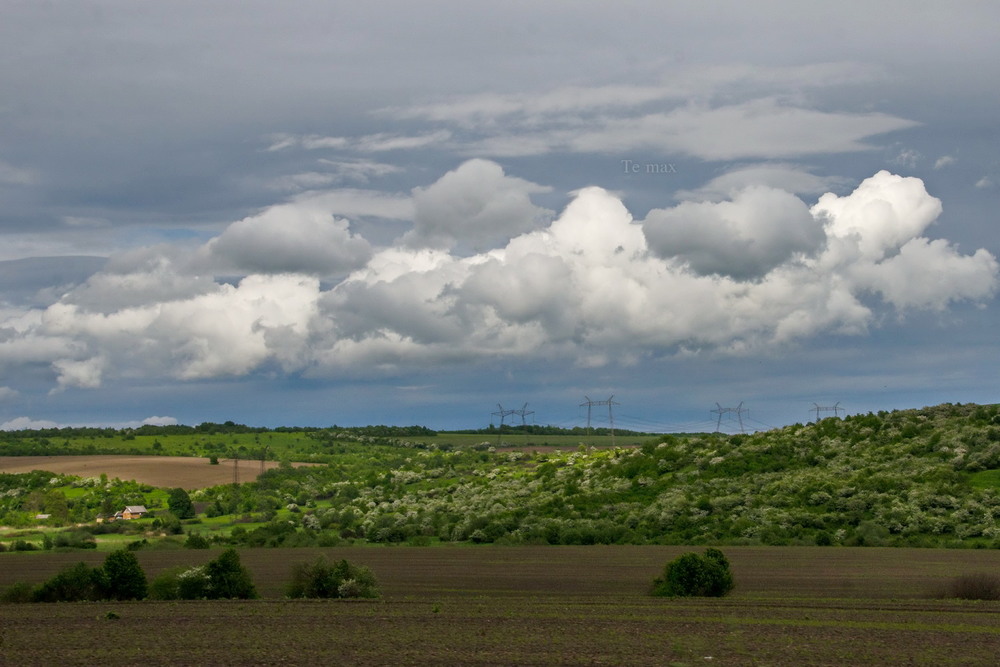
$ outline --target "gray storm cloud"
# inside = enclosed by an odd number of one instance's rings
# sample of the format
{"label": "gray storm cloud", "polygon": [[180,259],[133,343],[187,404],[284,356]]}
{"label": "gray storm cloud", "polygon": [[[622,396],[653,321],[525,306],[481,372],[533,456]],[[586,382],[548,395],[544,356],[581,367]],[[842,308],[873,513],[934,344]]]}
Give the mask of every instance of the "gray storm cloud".
{"label": "gray storm cloud", "polygon": [[685,202],[671,209],[657,209],[650,212],[642,226],[651,251],[662,258],[674,258],[685,263],[695,272],[701,275],[717,274],[737,279],[757,279],[797,255],[813,254],[825,239],[822,223],[811,215],[805,203],[791,193],[768,187],[756,186],[740,190],[731,201],[713,202]]}
{"label": "gray storm cloud", "polygon": [[551,211],[535,206],[530,199],[530,194],[546,192],[552,189],[514,177],[507,176],[500,165],[489,160],[473,159],[464,163],[428,187],[415,189],[413,195],[415,211],[414,230],[405,238],[410,245],[451,248],[460,240],[480,249],[489,248],[506,243],[510,238],[533,229],[551,216]]}

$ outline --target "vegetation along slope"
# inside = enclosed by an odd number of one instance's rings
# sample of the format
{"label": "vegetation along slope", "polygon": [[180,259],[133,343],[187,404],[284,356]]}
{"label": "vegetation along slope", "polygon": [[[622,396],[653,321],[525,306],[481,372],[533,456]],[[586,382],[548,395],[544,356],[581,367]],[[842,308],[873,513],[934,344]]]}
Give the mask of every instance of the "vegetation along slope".
{"label": "vegetation along slope", "polygon": [[[617,446],[609,446],[608,438],[514,430],[509,434],[468,434],[461,438],[420,428],[252,429],[233,424],[192,427],[147,427],[135,432],[68,430],[0,434],[0,455],[71,453],[189,455],[230,465],[234,457],[282,459],[282,464],[259,474],[256,480],[222,484],[190,492],[198,515],[183,520],[170,512],[168,489],[101,476],[81,477],[51,473],[0,474],[0,523],[19,530],[8,534],[7,549],[16,537],[25,549],[72,523],[74,531],[137,533],[178,541],[195,534],[195,544],[266,546],[329,546],[359,542],[550,544],[621,543],[1000,547],[1000,406],[942,404],[937,407],[834,418],[748,435],[700,434],[618,438]],[[152,510],[151,516],[112,527],[91,525],[97,515],[140,503]],[[324,464],[293,468],[290,459]],[[561,441],[562,449],[543,445]]]}

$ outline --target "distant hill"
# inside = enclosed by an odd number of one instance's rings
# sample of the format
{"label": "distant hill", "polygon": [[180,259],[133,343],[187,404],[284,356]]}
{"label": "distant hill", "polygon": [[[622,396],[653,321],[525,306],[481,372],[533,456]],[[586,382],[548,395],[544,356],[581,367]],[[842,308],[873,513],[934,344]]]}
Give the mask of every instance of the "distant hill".
{"label": "distant hill", "polygon": [[470,462],[467,453],[424,451],[362,483],[335,470],[279,471],[265,475],[284,489],[315,489],[331,483],[337,488],[328,512],[336,512],[341,531],[376,541],[400,541],[423,535],[448,540],[525,543],[576,543],[615,542],[965,546],[1000,547],[1000,405],[944,405],[928,408],[829,419],[750,435],[661,436],[636,449],[587,450],[545,454],[499,453]]}

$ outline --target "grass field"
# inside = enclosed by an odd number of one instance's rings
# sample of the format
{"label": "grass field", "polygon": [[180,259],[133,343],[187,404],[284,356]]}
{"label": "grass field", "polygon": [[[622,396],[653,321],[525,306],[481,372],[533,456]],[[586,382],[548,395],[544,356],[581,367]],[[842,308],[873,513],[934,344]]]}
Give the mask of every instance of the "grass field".
{"label": "grass field", "polygon": [[[374,548],[251,550],[240,552],[266,600],[245,602],[99,603],[0,606],[0,662],[7,664],[236,664],[707,665],[995,664],[1000,645],[1000,603],[941,600],[934,596],[955,574],[998,570],[1000,551],[950,550],[726,547],[738,587],[727,599],[655,599],[645,594],[666,561],[690,549],[682,547],[610,546],[606,547],[556,547]],[[372,567],[383,587],[382,601],[287,601],[279,599],[292,564],[322,553]],[[73,561],[101,562],[102,554],[3,553],[0,587],[17,580],[42,581]],[[172,565],[204,563],[218,554],[214,551],[137,552],[150,576]]]}
{"label": "grass field", "polygon": [[[212,466],[207,458],[157,456],[69,455],[65,456],[0,456],[0,472],[11,473],[23,473],[39,470],[84,477],[96,477],[104,473],[109,479],[118,478],[161,487],[179,487],[190,490],[234,482],[234,462],[230,460]],[[261,462],[257,460],[239,460],[238,465],[239,482],[253,482],[261,472]],[[264,469],[276,468],[280,463],[274,461],[264,461]]]}

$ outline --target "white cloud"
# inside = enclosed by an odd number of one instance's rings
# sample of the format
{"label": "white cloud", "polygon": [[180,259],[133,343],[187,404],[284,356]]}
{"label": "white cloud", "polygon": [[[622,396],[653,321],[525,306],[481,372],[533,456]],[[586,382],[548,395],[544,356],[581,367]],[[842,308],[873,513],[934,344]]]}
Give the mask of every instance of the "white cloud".
{"label": "white cloud", "polygon": [[411,136],[395,135],[387,133],[381,133],[360,137],[352,147],[361,152],[382,152],[398,150],[410,150],[443,143],[451,138],[451,131],[441,130],[420,135]]}
{"label": "white cloud", "polygon": [[945,167],[956,163],[958,161],[954,156],[946,155],[939,158],[935,161],[934,168],[936,170],[941,169]]}
{"label": "white cloud", "polygon": [[45,429],[60,428],[59,424],[55,422],[47,420],[34,420],[30,418],[21,416],[0,424],[0,430],[7,431]]}
{"label": "white cloud", "polygon": [[177,419],[165,416],[161,417],[155,416],[139,421],[114,422],[76,423],[69,424],[46,420],[38,420],[22,416],[0,424],[0,431],[51,429],[82,427],[110,428],[117,429],[137,428],[144,425],[163,426],[177,425],[179,423]]}
{"label": "white cloud", "polygon": [[177,425],[178,421],[176,418],[167,416],[152,416],[145,419],[141,422],[142,425],[161,426],[168,426]]}
{"label": "white cloud", "polygon": [[990,189],[996,186],[994,182],[989,176],[984,176],[979,180],[975,183],[975,187],[979,189]]}
{"label": "white cloud", "polygon": [[918,150],[903,148],[892,158],[888,161],[892,164],[905,167],[912,169],[916,168],[917,165],[922,157]]}
{"label": "white cloud", "polygon": [[863,141],[874,135],[915,126],[914,122],[880,113],[851,114],[820,111],[792,106],[776,99],[761,99],[744,103],[717,107],[689,106],[666,112],[631,118],[609,120],[601,128],[567,131],[558,141],[574,152],[618,153],[640,149],[654,150],[667,154],[681,154],[708,160],[730,160],[752,158],[782,158],[868,150],[872,147]]}
{"label": "white cloud", "polygon": [[428,187],[415,189],[413,195],[415,210],[414,229],[405,239],[408,243],[450,248],[461,241],[480,249],[504,242],[516,235],[534,229],[552,213],[531,203],[530,194],[548,192],[550,188],[505,175],[501,166],[491,161],[475,159],[467,161]]}
{"label": "white cloud", "polygon": [[[507,175],[497,164],[482,160],[466,163],[416,194],[417,227],[427,238],[510,238],[497,247],[466,256],[448,248],[408,245],[377,249],[344,278],[327,289],[316,275],[303,275],[314,260],[289,251],[314,224],[325,234],[329,206],[275,208],[251,219],[253,251],[269,246],[282,250],[292,273],[262,273],[276,267],[250,251],[240,257],[246,267],[262,262],[237,284],[217,284],[192,275],[176,249],[172,259],[156,262],[153,250],[113,259],[109,268],[44,311],[0,313],[0,361],[12,367],[25,361],[51,364],[58,390],[93,387],[119,376],[196,379],[264,372],[289,372],[317,375],[392,373],[440,363],[498,358],[563,359],[567,364],[640,363],[644,356],[710,350],[738,353],[785,344],[822,333],[862,334],[877,321],[879,309],[941,309],[958,300],[986,301],[997,287],[998,262],[985,250],[962,256],[951,243],[922,236],[941,211],[941,203],[925,191],[922,180],[878,172],[847,195],[823,194],[811,209],[793,193],[762,185],[745,187],[723,201],[686,201],[636,222],[618,196],[595,186],[581,189],[558,218],[541,225],[527,195],[542,187]],[[281,225],[301,226],[292,245],[281,246]],[[333,224],[333,238],[343,240],[346,228]]]}
{"label": "white cloud", "polygon": [[832,193],[823,194],[812,210],[814,215],[825,220],[828,234],[855,245],[865,258],[877,260],[923,232],[941,214],[942,206],[940,200],[928,195],[921,180],[913,177],[907,178],[881,171],[860,184],[856,190],[848,196],[840,197]]}
{"label": "white cloud", "polygon": [[465,128],[496,124],[498,119],[522,119],[525,125],[536,125],[555,116],[576,117],[582,114],[604,113],[643,106],[657,101],[688,102],[692,100],[706,101],[719,97],[731,98],[735,96],[751,94],[761,95],[875,80],[883,75],[877,68],[859,63],[842,62],[794,66],[771,67],[737,64],[687,67],[673,72],[661,82],[650,84],[620,84],[585,86],[562,86],[550,90],[525,93],[486,93],[452,97],[443,101],[384,109],[383,114],[406,119],[422,119],[440,122],[454,122]]}
{"label": "white cloud", "polygon": [[925,238],[915,238],[908,241],[899,249],[899,253],[880,263],[871,265],[862,264],[852,274],[860,285],[866,285],[880,293],[885,300],[900,310],[913,307],[943,310],[952,301],[962,299],[980,301],[990,298],[996,289],[997,260],[983,248],[970,256],[960,255],[952,245],[942,239],[931,241]]}
{"label": "white cloud", "polygon": [[0,402],[5,401],[11,400],[15,398],[21,394],[18,391],[6,386],[2,386],[0,389]]}
{"label": "white cloud", "polygon": [[105,359],[99,355],[86,359],[79,360],[65,359],[60,359],[53,361],[52,366],[57,375],[58,386],[52,392],[61,391],[71,387],[86,388],[95,388],[100,386],[105,365]]}
{"label": "white cloud", "polygon": [[415,135],[404,135],[389,133],[378,133],[353,137],[329,137],[318,135],[298,135],[283,133],[268,136],[270,143],[266,150],[271,153],[297,147],[306,150],[317,150],[328,149],[364,152],[383,152],[399,150],[412,150],[446,142],[451,138],[452,134],[446,129]]}
{"label": "white cloud", "polygon": [[459,131],[448,142],[459,153],[472,156],[527,156],[561,152],[618,154],[639,150],[672,156],[687,156],[707,160],[772,159],[871,150],[870,137],[919,125],[914,121],[878,112],[822,111],[806,100],[806,91],[876,79],[882,75],[873,68],[852,63],[829,63],[794,67],[750,67],[745,65],[681,68],[663,83],[564,87],[531,93],[489,93],[448,99],[406,108],[385,109],[383,113],[397,118],[418,119],[453,126]]}

